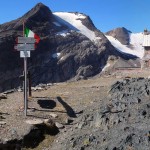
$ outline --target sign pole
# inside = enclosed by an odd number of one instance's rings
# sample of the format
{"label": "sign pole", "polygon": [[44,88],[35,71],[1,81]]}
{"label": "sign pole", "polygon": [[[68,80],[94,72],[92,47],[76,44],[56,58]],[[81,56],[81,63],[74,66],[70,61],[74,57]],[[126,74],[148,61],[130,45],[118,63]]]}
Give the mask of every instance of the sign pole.
{"label": "sign pole", "polygon": [[24,107],[25,105],[24,109],[25,113],[24,111],[26,117],[27,115],[27,110],[28,106],[27,99],[27,57],[24,57],[24,78],[25,76],[24,84],[24,88],[25,86],[24,91]]}
{"label": "sign pole", "polygon": [[24,110],[25,108],[25,74],[23,70],[23,78],[24,76],[23,81],[23,88],[24,98],[23,96],[24,100]]}
{"label": "sign pole", "polygon": [[[27,101],[27,57],[24,57],[24,112],[26,117],[27,115],[27,110],[28,106]],[[24,27],[25,29],[24,24],[24,20],[23,23],[23,38],[24,36]]]}

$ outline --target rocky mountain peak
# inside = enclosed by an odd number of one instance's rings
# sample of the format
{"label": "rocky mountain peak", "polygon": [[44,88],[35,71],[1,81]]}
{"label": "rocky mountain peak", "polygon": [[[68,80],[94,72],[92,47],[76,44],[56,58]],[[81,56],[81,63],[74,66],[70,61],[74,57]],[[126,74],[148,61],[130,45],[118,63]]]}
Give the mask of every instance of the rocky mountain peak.
{"label": "rocky mountain peak", "polygon": [[15,20],[5,23],[0,26],[0,32],[5,32],[13,29],[14,30],[21,30],[22,32],[22,26],[23,22],[24,22],[26,26],[34,30],[39,30],[36,28],[38,28],[44,24],[45,22],[45,24],[51,22],[51,21],[53,17],[51,10],[46,6],[44,4],[40,3],[38,3],[38,4],[26,13],[21,17]]}
{"label": "rocky mountain peak", "polygon": [[83,14],[85,17],[85,19],[82,19],[82,24],[84,25],[90,30],[94,31],[96,28],[90,17],[84,14]]}
{"label": "rocky mountain peak", "polygon": [[29,19],[27,18],[34,19],[32,18],[38,16],[39,20],[35,19],[38,21],[47,20],[49,17],[49,20],[52,13],[50,9],[48,7],[41,3],[39,3],[29,11],[22,17],[26,17],[24,18]]}
{"label": "rocky mountain peak", "polygon": [[110,31],[106,32],[106,35],[108,35],[113,37],[118,40],[124,45],[129,45],[129,33],[130,33],[132,32],[123,27],[119,27],[121,28],[117,28]]}
{"label": "rocky mountain peak", "polygon": [[37,21],[41,21],[41,22],[45,21],[49,21],[51,18],[52,13],[50,9],[48,7],[41,3],[37,3],[39,4],[35,5],[35,7],[34,7],[23,16],[24,19],[28,19]]}

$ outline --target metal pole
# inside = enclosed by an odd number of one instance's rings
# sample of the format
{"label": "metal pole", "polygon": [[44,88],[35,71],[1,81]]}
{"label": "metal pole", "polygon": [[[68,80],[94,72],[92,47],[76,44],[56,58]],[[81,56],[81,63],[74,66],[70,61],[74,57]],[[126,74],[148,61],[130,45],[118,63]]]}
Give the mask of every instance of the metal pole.
{"label": "metal pole", "polygon": [[23,70],[23,88],[24,98],[23,96],[24,100],[24,110],[25,108],[25,74]]}
{"label": "metal pole", "polygon": [[[27,115],[28,101],[27,98],[27,57],[24,57],[24,111],[26,117]],[[24,19],[23,22],[23,38],[25,36],[24,33],[25,26],[24,23]]]}
{"label": "metal pole", "polygon": [[29,97],[32,97],[31,86],[31,75],[29,70],[28,72],[28,85],[29,83],[28,87],[29,93]]}
{"label": "metal pole", "polygon": [[24,112],[26,117],[27,115],[27,110],[28,106],[27,97],[27,57],[24,57],[24,78],[25,76],[24,85],[25,89],[24,87],[25,97],[24,95],[25,101],[24,99],[25,103],[25,105]]}

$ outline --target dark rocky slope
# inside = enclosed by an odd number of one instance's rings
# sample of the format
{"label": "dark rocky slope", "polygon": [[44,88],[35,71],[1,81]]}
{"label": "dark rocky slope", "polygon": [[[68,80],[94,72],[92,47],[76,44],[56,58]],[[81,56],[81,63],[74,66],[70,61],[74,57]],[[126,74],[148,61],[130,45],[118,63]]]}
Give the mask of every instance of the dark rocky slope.
{"label": "dark rocky slope", "polygon": [[[76,79],[85,78],[92,76],[100,72],[107,60],[110,55],[120,56],[127,59],[131,56],[125,56],[114,50],[114,48],[103,34],[103,33],[96,29],[91,20],[88,16],[81,22],[91,30],[98,36],[101,38],[98,41],[94,42],[90,40],[85,36],[75,30],[69,28],[66,23],[59,22],[60,26],[57,25],[53,22],[58,22],[58,21],[49,8],[41,3],[39,3],[27,13],[21,17],[17,19],[7,23],[0,25],[0,79],[0,91],[2,91],[16,87],[20,85],[19,75],[21,75],[23,70],[23,59],[19,57],[19,52],[14,52],[14,46],[16,37],[22,36],[22,28],[23,30],[22,22],[24,21],[26,26],[32,30],[40,36],[41,40],[36,50],[31,53],[31,58],[28,59],[28,68],[31,72],[33,85],[40,83],[53,82],[59,82],[68,80],[76,76]],[[69,34],[65,37],[57,34],[59,32],[65,31],[63,30],[67,30]],[[62,54],[58,57],[54,57],[52,56],[57,53]]]}
{"label": "dark rocky slope", "polygon": [[56,149],[56,143],[53,144],[52,150],[58,150],[62,149],[64,150],[73,149],[78,150],[78,149],[82,150],[86,149],[87,150],[130,150],[149,150],[150,146],[150,125],[149,127],[150,122],[149,118],[150,106],[149,98],[150,94],[150,80],[142,78],[135,78],[131,79],[125,79],[121,81],[117,81],[117,82],[113,84],[109,92],[109,96],[104,100],[105,104],[103,106],[98,104],[101,102],[99,102],[87,108],[82,116],[76,120],[74,127],[73,127],[65,133],[63,134],[62,138],[60,138]]}

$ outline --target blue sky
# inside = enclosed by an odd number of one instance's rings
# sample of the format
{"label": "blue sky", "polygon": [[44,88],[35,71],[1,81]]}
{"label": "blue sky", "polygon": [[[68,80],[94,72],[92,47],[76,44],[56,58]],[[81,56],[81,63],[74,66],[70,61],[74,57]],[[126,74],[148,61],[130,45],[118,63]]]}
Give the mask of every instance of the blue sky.
{"label": "blue sky", "polygon": [[150,0],[40,0],[42,1],[36,0],[1,0],[0,11],[0,24],[16,19],[21,16],[28,11],[33,7],[39,2],[41,2],[49,7],[52,11],[53,12],[58,11],[75,12],[79,12],[84,13],[90,16],[93,22],[97,28],[103,32],[105,32],[118,27],[125,27],[129,30],[133,32],[141,32],[146,28],[150,30],[150,21],[149,23],[150,15]]}

